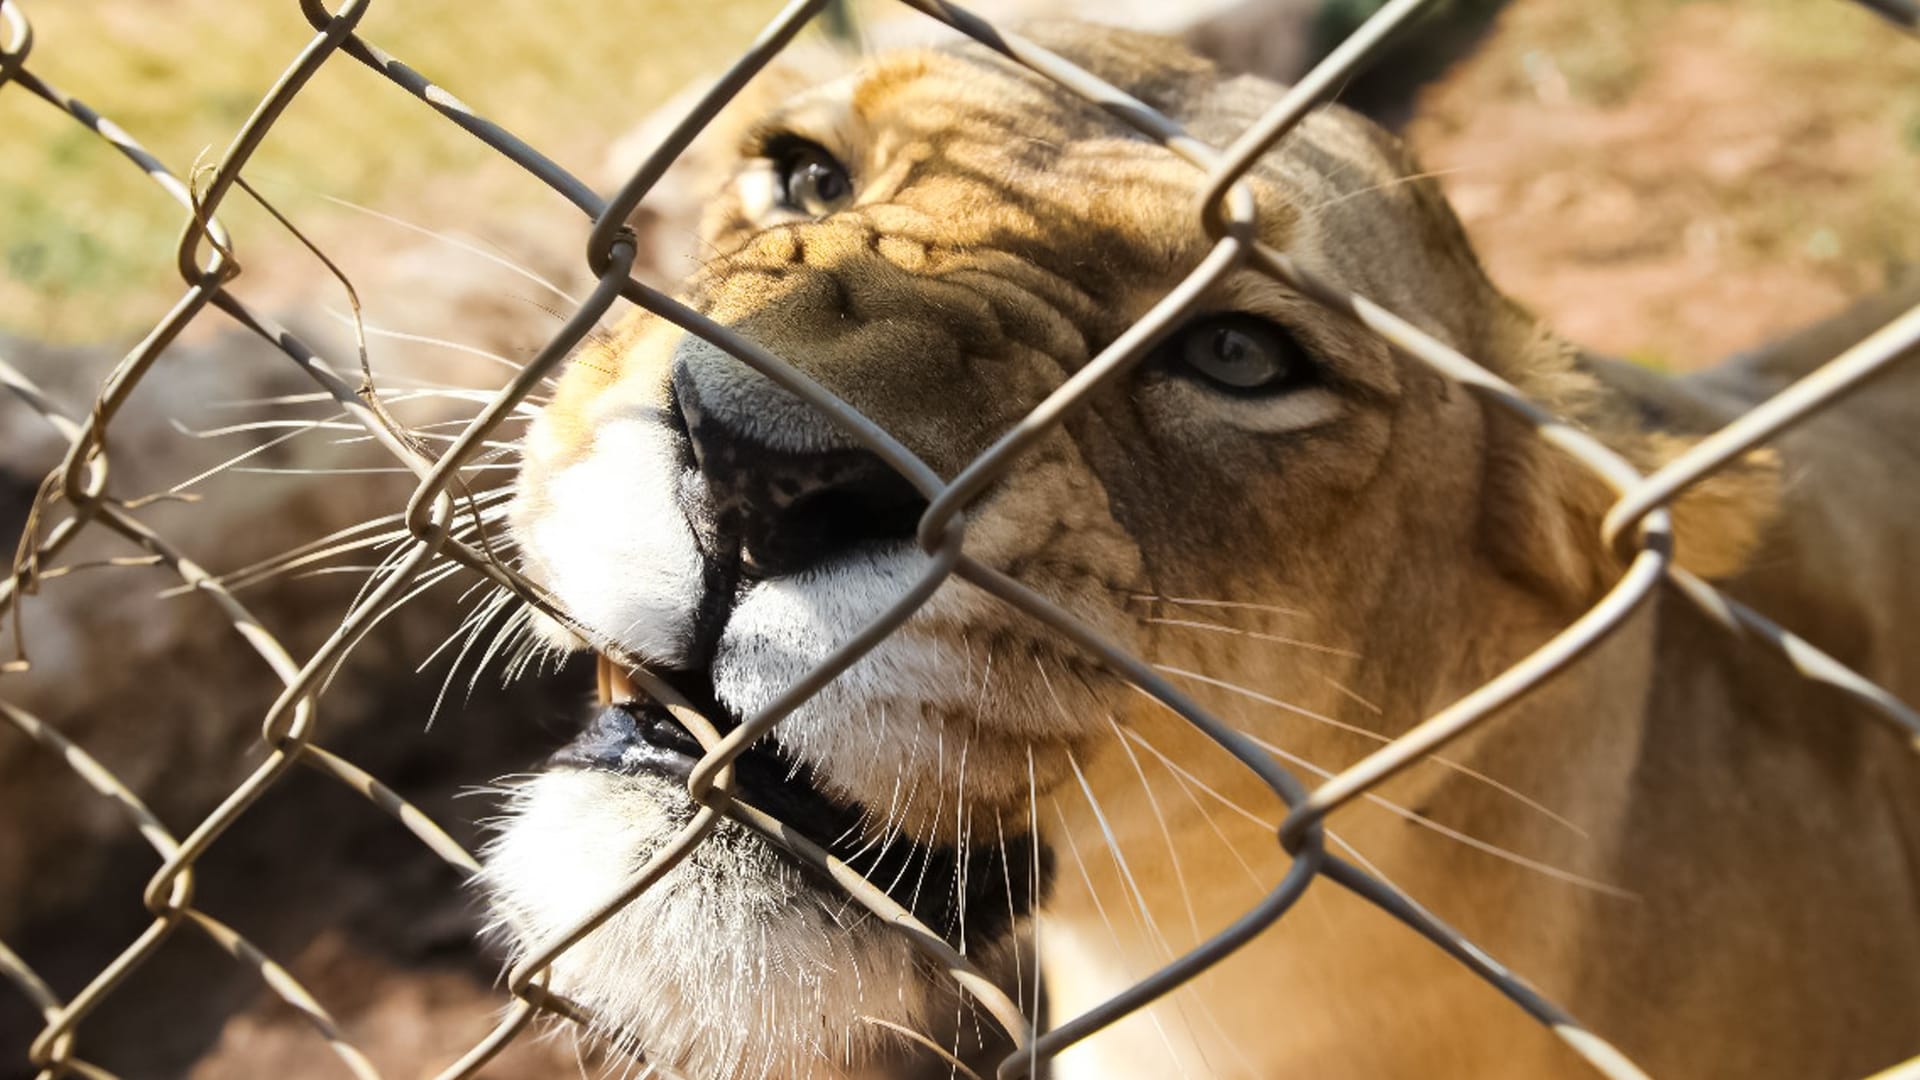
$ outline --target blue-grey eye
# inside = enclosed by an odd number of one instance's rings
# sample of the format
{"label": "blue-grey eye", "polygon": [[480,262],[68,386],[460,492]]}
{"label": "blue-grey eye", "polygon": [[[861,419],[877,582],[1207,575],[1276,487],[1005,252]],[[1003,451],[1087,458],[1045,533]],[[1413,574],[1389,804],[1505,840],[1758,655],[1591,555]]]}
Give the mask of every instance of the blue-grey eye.
{"label": "blue-grey eye", "polygon": [[776,159],[781,197],[788,207],[814,217],[823,217],[845,206],[853,194],[852,182],[844,166],[823,148],[811,143],[797,143]]}
{"label": "blue-grey eye", "polygon": [[1274,393],[1292,389],[1312,380],[1315,368],[1310,355],[1287,330],[1256,316],[1234,313],[1198,317],[1181,328],[1167,344],[1168,359],[1217,387],[1235,393]]}

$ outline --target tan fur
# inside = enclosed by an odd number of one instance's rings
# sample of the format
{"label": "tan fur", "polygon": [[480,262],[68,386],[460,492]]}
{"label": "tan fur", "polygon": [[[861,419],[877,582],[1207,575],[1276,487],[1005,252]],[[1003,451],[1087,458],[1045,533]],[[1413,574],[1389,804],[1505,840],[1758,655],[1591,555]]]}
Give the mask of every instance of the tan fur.
{"label": "tan fur", "polygon": [[[1920,771],[1902,747],[1823,691],[1663,592],[1589,657],[1447,753],[1549,806],[1585,835],[1456,770],[1423,764],[1376,794],[1447,827],[1605,887],[1581,886],[1461,844],[1368,801],[1336,814],[1331,830],[1399,885],[1661,1077],[1849,1077],[1920,1052]],[[1329,771],[1354,761],[1376,743],[1309,718],[1314,713],[1391,737],[1495,675],[1591,605],[1622,568],[1598,537],[1611,494],[1538,437],[1358,328],[1251,271],[1235,272],[1208,306],[1259,313],[1288,327],[1322,362],[1339,411],[1331,421],[1278,438],[1239,429],[1197,388],[1145,372],[1096,397],[1026,456],[969,516],[968,553],[1013,575],[1162,669],[1230,724]],[[975,47],[888,55],[786,110],[852,170],[856,203],[820,221],[754,222],[724,184],[708,216],[711,253],[687,286],[699,310],[781,355],[951,477],[1179,280],[1207,250],[1191,210],[1198,172],[1085,105]],[[1258,782],[1180,721],[1073,652],[1057,635],[953,582],[902,633],[949,657],[953,681],[979,685],[963,704],[933,706],[876,692],[832,717],[796,717],[792,745],[832,790],[882,807],[902,774],[941,794],[899,812],[915,836],[955,840],[965,819],[1037,824],[1059,862],[1038,933],[1056,1020],[1087,1009],[1237,917],[1286,869],[1271,832],[1282,810]],[[1321,881],[1283,922],[1186,990],[1065,1055],[1060,1076],[1536,1077],[1585,1075],[1571,1055],[1489,988],[1379,913]],[[1691,380],[1669,380],[1577,354],[1490,286],[1438,192],[1397,144],[1356,115],[1318,111],[1253,173],[1265,241],[1448,341],[1650,470],[1832,348],[1826,339]],[[1920,696],[1920,600],[1912,474],[1920,455],[1915,379],[1898,375],[1691,490],[1676,507],[1680,558],[1911,701]],[[545,513],[552,479],[593,450],[597,421],[619,402],[662,403],[679,332],[643,316],[576,360],[531,440],[516,527],[524,533]],[[1056,26],[1044,40],[1217,144],[1240,132],[1278,92],[1270,83],[1227,77],[1159,38]],[[966,747],[880,772],[844,740],[863,708],[920,719]],[[691,947],[631,928],[637,948]],[[576,982],[621,979],[618,968],[577,970]],[[761,131],[787,123],[778,112],[744,118]]]}

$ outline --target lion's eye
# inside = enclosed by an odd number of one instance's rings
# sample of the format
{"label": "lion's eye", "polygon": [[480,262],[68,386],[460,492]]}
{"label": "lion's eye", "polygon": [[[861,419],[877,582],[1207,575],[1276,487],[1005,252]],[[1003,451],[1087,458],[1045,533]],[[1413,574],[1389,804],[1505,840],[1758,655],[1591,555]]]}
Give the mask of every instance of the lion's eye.
{"label": "lion's eye", "polygon": [[780,194],[788,208],[816,217],[825,216],[843,207],[852,196],[852,184],[845,167],[823,148],[810,143],[803,143],[795,146],[776,160]]}
{"label": "lion's eye", "polygon": [[1220,388],[1237,393],[1278,393],[1311,382],[1315,370],[1311,356],[1286,330],[1258,317],[1242,314],[1203,316],[1182,327],[1168,343],[1169,359]]}

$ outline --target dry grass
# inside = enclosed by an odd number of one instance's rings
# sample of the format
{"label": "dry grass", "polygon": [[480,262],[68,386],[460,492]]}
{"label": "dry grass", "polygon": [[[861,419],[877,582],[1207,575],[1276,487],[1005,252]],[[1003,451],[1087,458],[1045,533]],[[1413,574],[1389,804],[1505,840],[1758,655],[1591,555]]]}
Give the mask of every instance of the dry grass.
{"label": "dry grass", "polygon": [[[772,0],[645,0],[641,3],[552,0],[536,5],[443,0],[374,3],[361,32],[570,168],[593,176],[604,146],[689,80],[726,62],[776,10]],[[149,326],[178,289],[170,267],[183,212],[97,138],[19,88],[0,88],[0,330],[56,341],[117,337]],[[36,34],[32,70],[119,123],[178,172],[203,154],[217,155],[311,33],[294,0],[176,3],[118,0],[87,4],[23,0]],[[418,102],[344,55],[329,63],[275,128],[248,175],[323,237],[343,212],[314,196],[328,194],[409,218],[458,227],[458,207],[493,216],[562,211],[559,201]],[[243,264],[255,270],[278,237],[250,244],[249,222],[273,233],[236,201],[230,212]],[[458,189],[457,207],[421,181],[423,177],[449,177]]]}

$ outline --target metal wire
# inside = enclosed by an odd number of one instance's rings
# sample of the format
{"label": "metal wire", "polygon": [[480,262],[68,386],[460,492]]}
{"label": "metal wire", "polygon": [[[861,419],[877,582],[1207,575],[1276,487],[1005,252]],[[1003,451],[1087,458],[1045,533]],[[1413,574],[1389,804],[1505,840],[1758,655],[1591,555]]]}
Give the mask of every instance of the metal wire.
{"label": "metal wire", "polygon": [[[476,860],[423,813],[357,766],[320,746],[320,702],[328,675],[430,568],[457,561],[567,625],[574,622],[549,596],[460,533],[456,474],[621,297],[705,338],[809,403],[907,478],[930,501],[916,534],[932,559],[921,578],[878,618],[792,687],[725,736],[668,686],[634,672],[706,748],[687,785],[697,812],[616,895],[573,927],[530,950],[505,980],[514,1000],[492,1032],[442,1071],[445,1078],[472,1076],[543,1012],[584,1022],[583,1009],[545,989],[553,960],[648,888],[729,816],[826,872],[857,902],[895,928],[1003,1026],[1017,1048],[998,1068],[1003,1080],[1017,1078],[1214,965],[1283,915],[1315,879],[1326,878],[1406,924],[1501,992],[1609,1078],[1642,1076],[1625,1056],[1423,909],[1323,846],[1326,815],[1510,705],[1614,631],[1665,581],[1731,632],[1781,652],[1805,675],[1841,689],[1920,747],[1920,715],[1873,683],[1671,563],[1670,504],[1693,485],[1849,392],[1920,342],[1920,309],[1913,310],[1649,476],[1479,365],[1367,298],[1344,292],[1258,241],[1255,203],[1240,182],[1256,161],[1432,0],[1392,0],[1227,148],[1217,149],[1070,62],[945,0],[902,2],[1052,80],[1195,165],[1195,224],[1215,245],[1178,287],[948,483],[874,423],[772,353],[631,277],[636,245],[623,223],[698,132],[827,5],[827,0],[793,0],[608,201],[528,144],[357,33],[372,0],[348,0],[337,10],[298,0],[315,34],[259,102],[197,193],[118,127],[32,73],[33,33],[19,0],[0,0],[0,83],[48,102],[113,145],[185,211],[176,264],[186,288],[172,309],[120,362],[85,415],[70,415],[0,357],[0,384],[53,426],[68,450],[42,490],[20,560],[0,587],[0,615],[11,613],[82,532],[110,533],[211,603],[283,686],[262,724],[268,757],[185,837],[177,839],[124,783],[51,725],[1,700],[0,717],[113,805],[163,861],[142,894],[152,922],[80,991],[64,1002],[12,951],[0,944],[0,979],[22,993],[44,1020],[28,1054],[41,1078],[109,1076],[82,1056],[86,1019],[179,929],[204,935],[306,1019],[325,1046],[358,1077],[379,1074],[291,974],[194,901],[194,866],[261,796],[300,763],[334,779],[401,823],[452,867],[471,873]],[[1028,588],[966,554],[965,511],[1035,443],[1143,357],[1210,285],[1235,268],[1259,271],[1341,313],[1511,415],[1601,480],[1616,496],[1603,537],[1627,556],[1627,569],[1602,600],[1513,667],[1312,789],[1143,663]],[[1100,1006],[1036,1034],[1004,991],[875,885],[763,812],[734,799],[732,765],[747,746],[892,632],[954,575],[1039,620],[1179,715],[1245,765],[1290,808],[1275,838],[1291,862],[1277,887],[1230,926]],[[559,192],[592,220],[585,260],[597,284],[538,353],[437,458],[389,423],[380,402],[293,333],[242,303],[228,288],[241,269],[217,213],[263,139],[315,72],[343,56],[362,63]],[[108,427],[142,380],[161,377],[167,345],[213,308],[275,346],[419,481],[405,511],[409,548],[344,614],[338,630],[303,661],[295,659],[221,582],[137,518],[111,490]],[[1868,6],[1909,29],[1920,19],[1909,0],[1868,0]],[[1919,1060],[1882,1075],[1920,1070]]]}

